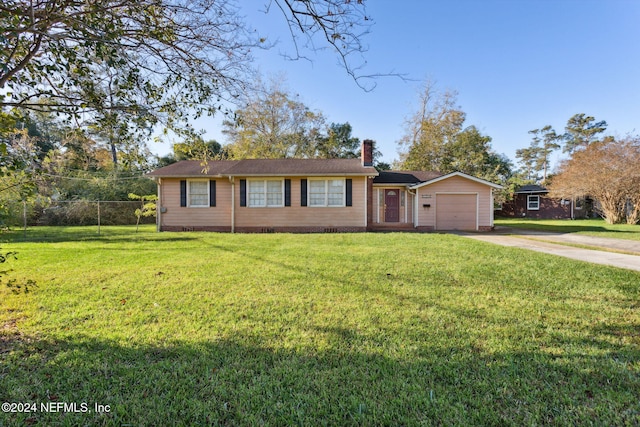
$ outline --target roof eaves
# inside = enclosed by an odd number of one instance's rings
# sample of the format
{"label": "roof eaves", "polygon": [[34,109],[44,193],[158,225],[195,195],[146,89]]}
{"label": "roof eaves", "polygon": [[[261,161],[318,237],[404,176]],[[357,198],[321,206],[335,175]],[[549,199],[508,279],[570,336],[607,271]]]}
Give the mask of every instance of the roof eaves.
{"label": "roof eaves", "polygon": [[404,186],[410,188],[415,185],[419,184],[421,182],[413,182],[409,183],[405,182],[387,182],[375,183],[374,181],[373,186],[376,187],[391,187],[391,186],[395,187]]}
{"label": "roof eaves", "polygon": [[486,180],[479,178],[460,172],[453,172],[448,174],[440,176],[430,180],[413,185],[410,189],[416,189],[425,186],[430,185],[435,183],[452,177],[457,176],[471,180],[481,184],[487,185],[495,189],[500,189],[504,188],[502,185],[496,184]]}
{"label": "roof eaves", "polygon": [[151,175],[147,174],[146,176],[150,178],[164,178],[187,179],[198,179],[221,178],[225,178],[229,176],[225,174],[200,174],[196,175],[192,174],[170,175]]}
{"label": "roof eaves", "polygon": [[352,172],[348,173],[342,172],[315,172],[311,173],[303,172],[288,172],[283,173],[243,173],[225,174],[226,176],[237,177],[282,177],[287,176],[298,177],[308,177],[312,176],[316,177],[335,176],[357,176],[370,177],[377,176],[377,174],[369,173],[358,173]]}
{"label": "roof eaves", "polygon": [[517,191],[513,194],[530,194],[541,193],[546,194],[550,192],[547,190],[530,190],[528,191]]}

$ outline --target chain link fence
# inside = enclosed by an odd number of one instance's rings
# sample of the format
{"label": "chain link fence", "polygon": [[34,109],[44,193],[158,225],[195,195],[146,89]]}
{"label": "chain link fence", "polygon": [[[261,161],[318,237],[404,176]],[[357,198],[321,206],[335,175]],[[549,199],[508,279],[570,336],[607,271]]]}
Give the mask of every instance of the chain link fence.
{"label": "chain link fence", "polygon": [[[27,225],[32,226],[76,226],[99,225],[135,225],[137,221],[136,209],[142,209],[141,201],[101,201],[75,200],[73,201],[55,201],[43,206],[33,206],[27,217]],[[140,217],[140,224],[155,223],[155,217]]]}

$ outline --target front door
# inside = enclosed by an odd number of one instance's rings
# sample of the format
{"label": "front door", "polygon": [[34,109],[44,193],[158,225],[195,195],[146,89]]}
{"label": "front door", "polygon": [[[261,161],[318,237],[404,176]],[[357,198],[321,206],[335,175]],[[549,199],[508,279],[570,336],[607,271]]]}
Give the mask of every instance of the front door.
{"label": "front door", "polygon": [[384,222],[399,222],[399,190],[395,189],[385,189],[385,206]]}

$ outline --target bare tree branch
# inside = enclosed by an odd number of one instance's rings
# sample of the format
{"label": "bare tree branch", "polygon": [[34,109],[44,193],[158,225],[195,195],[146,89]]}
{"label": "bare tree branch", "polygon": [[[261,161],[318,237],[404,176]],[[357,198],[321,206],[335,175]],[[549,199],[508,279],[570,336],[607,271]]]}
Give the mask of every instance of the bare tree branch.
{"label": "bare tree branch", "polygon": [[[296,60],[303,59],[312,60],[302,52],[304,48],[312,52],[328,48],[332,49],[337,55],[338,62],[353,79],[359,87],[366,91],[370,91],[376,88],[376,79],[382,77],[397,77],[407,81],[406,75],[393,72],[385,73],[373,73],[367,74],[363,72],[366,65],[365,54],[369,49],[364,43],[364,38],[369,34],[374,23],[367,11],[363,0],[319,0],[315,1],[297,0],[270,0],[265,7],[265,13],[269,12],[274,3],[284,16],[287,23],[295,51],[293,55],[285,55],[287,59]],[[320,42],[323,47],[318,48],[316,42]]]}

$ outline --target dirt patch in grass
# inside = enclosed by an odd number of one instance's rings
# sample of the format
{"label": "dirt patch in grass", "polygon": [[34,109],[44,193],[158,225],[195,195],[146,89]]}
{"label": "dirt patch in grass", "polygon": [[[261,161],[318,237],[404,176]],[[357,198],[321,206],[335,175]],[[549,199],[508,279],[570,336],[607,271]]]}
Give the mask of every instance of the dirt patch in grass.
{"label": "dirt patch in grass", "polygon": [[28,340],[20,331],[17,326],[19,320],[22,320],[19,318],[11,318],[4,321],[0,327],[0,353],[6,353],[12,351],[19,344]]}

